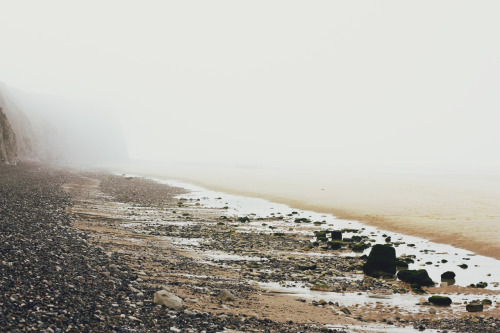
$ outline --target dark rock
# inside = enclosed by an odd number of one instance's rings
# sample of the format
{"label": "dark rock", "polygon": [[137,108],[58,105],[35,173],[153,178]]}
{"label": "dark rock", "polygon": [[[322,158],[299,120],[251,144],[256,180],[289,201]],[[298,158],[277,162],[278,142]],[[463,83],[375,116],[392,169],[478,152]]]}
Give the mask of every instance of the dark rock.
{"label": "dark rock", "polygon": [[441,275],[441,279],[444,280],[448,280],[455,279],[456,274],[455,273],[451,271],[448,271],[442,274]]}
{"label": "dark rock", "polygon": [[336,250],[337,250],[341,249],[344,244],[342,241],[332,241],[328,242],[328,244],[329,245],[331,249]]}
{"label": "dark rock", "polygon": [[349,244],[349,248],[354,252],[362,252],[366,249],[370,247],[370,244],[361,242],[363,243],[361,243]]}
{"label": "dark rock", "polygon": [[394,248],[389,245],[385,245],[377,244],[373,246],[365,264],[363,266],[363,271],[366,275],[374,277],[389,276],[393,276],[396,272],[396,253]]}
{"label": "dark rock", "polygon": [[483,310],[483,304],[479,303],[471,303],[466,305],[466,310],[469,312],[482,312]]}
{"label": "dark rock", "polygon": [[451,298],[444,296],[432,296],[428,298],[428,301],[432,304],[442,306],[447,306],[451,305],[452,301]]}
{"label": "dark rock", "polygon": [[396,267],[399,268],[403,268],[407,269],[409,266],[407,262],[403,260],[399,259],[397,259],[396,262]]}
{"label": "dark rock", "polygon": [[331,234],[331,239],[334,240],[342,240],[342,232],[340,231],[332,231]]}
{"label": "dark rock", "polygon": [[430,286],[434,285],[434,283],[430,277],[425,269],[420,269],[422,270],[402,270],[398,272],[397,276],[401,281],[412,284],[412,285],[415,284],[419,286]]}

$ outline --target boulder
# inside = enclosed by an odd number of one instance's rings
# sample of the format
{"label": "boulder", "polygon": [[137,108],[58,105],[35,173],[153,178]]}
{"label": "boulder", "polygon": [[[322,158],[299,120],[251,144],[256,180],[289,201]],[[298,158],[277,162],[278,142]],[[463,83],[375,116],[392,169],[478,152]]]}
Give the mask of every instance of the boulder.
{"label": "boulder", "polygon": [[408,264],[405,260],[399,259],[397,259],[396,262],[396,267],[400,269],[405,268],[403,269],[408,269],[409,265]]}
{"label": "boulder", "polygon": [[451,271],[448,271],[441,274],[441,279],[444,280],[450,280],[455,279],[456,274],[455,273]]}
{"label": "boulder", "polygon": [[372,248],[366,262],[363,266],[363,271],[366,275],[374,277],[393,276],[396,272],[396,253],[394,248],[390,245],[386,245],[376,244]]}
{"label": "boulder", "polygon": [[221,291],[217,297],[219,300],[224,302],[229,301],[235,301],[236,299],[236,298],[229,290],[225,289]]}
{"label": "boulder", "polygon": [[469,312],[482,312],[483,310],[483,304],[479,303],[471,303],[466,305],[466,310]]}
{"label": "boulder", "polygon": [[451,305],[452,301],[451,298],[444,296],[432,296],[428,298],[428,301],[432,304],[442,306],[447,306]]}
{"label": "boulder", "polygon": [[354,243],[349,244],[349,248],[354,252],[362,252],[366,249],[370,247],[370,245],[371,244],[362,242],[360,243]]}
{"label": "boulder", "polygon": [[334,240],[342,240],[342,232],[340,231],[332,231],[331,234],[331,239]]}
{"label": "boulder", "polygon": [[398,272],[397,276],[401,281],[412,284],[412,285],[425,286],[430,286],[434,285],[434,283],[430,277],[425,269],[420,269],[422,270],[402,270]]}
{"label": "boulder", "polygon": [[329,245],[331,249],[336,250],[337,250],[341,249],[344,244],[342,241],[338,241],[338,240],[336,241],[329,241],[328,244]]}
{"label": "boulder", "polygon": [[178,310],[182,309],[183,302],[182,299],[171,293],[165,290],[160,290],[155,293],[154,296],[153,302],[156,304],[160,305],[164,305],[169,308],[174,310]]}

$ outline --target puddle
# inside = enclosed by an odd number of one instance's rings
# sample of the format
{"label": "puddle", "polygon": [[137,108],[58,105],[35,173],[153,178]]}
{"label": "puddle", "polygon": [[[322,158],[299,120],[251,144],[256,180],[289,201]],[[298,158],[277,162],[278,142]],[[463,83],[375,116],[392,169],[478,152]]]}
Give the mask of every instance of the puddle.
{"label": "puddle", "polygon": [[[334,292],[312,291],[303,283],[290,281],[280,283],[270,282],[254,282],[254,284],[266,290],[285,294],[312,301],[318,301],[322,299],[328,302],[338,303],[341,306],[354,307],[361,306],[376,307],[381,305],[385,307],[398,307],[402,311],[417,313],[423,311],[427,311],[431,306],[422,306],[418,304],[421,297],[428,298],[430,294],[422,295],[417,295],[409,293],[402,294],[363,292]],[[454,311],[462,312],[466,313],[464,302],[468,302],[478,299],[484,299],[485,295],[476,295],[450,294],[449,296],[453,302],[451,306],[443,309],[450,309]],[[493,306],[500,301],[499,295],[488,296],[488,298],[493,301]],[[433,308],[439,309],[438,306]]]}
{"label": "puddle", "polygon": [[[411,326],[401,326],[389,325],[372,324],[368,325],[351,325],[347,326],[329,325],[324,325],[328,328],[335,329],[342,329],[347,332],[380,333],[414,333],[419,331],[415,329]],[[440,330],[430,329],[426,329],[425,332],[430,333],[441,333],[444,331]],[[447,332],[451,333],[455,333],[455,331],[448,330]]]}
{"label": "puddle", "polygon": [[265,258],[248,256],[244,256],[233,254],[229,254],[225,252],[219,251],[205,251],[201,254],[204,256],[215,261],[266,261],[269,259]]}

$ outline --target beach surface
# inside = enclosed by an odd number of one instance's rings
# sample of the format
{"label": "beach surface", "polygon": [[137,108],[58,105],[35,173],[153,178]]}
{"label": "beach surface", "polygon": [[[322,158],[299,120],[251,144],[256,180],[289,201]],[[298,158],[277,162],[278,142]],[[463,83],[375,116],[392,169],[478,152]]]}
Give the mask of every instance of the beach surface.
{"label": "beach surface", "polygon": [[[385,238],[367,229],[342,229],[342,241],[332,242],[318,238],[311,242],[313,236],[325,223],[306,219],[312,212],[297,212],[292,208],[243,197],[235,200],[225,193],[184,188],[144,178],[97,172],[55,169],[37,165],[0,167],[0,230],[0,254],[0,304],[1,328],[28,331],[89,331],[146,332],[166,330],[176,332],[360,332],[412,332],[416,329],[428,332],[496,332],[499,326],[500,294],[496,270],[484,271],[485,261],[478,256],[426,250],[426,242],[410,244],[395,235],[394,246],[408,251],[415,246],[415,254],[400,254],[402,260],[415,267],[444,271],[451,267],[457,272],[457,282],[439,282],[439,274],[434,285],[417,290],[412,285],[397,279],[377,279],[362,274],[366,258],[355,249],[361,240]],[[430,304],[430,297],[436,295],[450,297],[451,306],[438,306]],[[490,281],[482,287],[460,283],[460,278],[470,271],[474,273],[471,282]],[[249,213],[259,207],[251,201],[263,202],[269,209],[263,216]],[[472,303],[481,307],[480,312],[469,312],[466,305]],[[458,262],[468,262],[468,266],[457,271]]]}
{"label": "beach surface", "polygon": [[269,169],[245,167],[232,168],[185,165],[154,166],[136,165],[123,167],[123,171],[165,179],[177,179],[193,183],[208,188],[229,193],[264,198],[274,202],[286,204],[298,209],[303,209],[332,214],[343,219],[353,219],[387,230],[422,237],[434,242],[448,244],[469,250],[479,254],[500,259],[500,174],[448,173],[430,173],[346,170],[297,170]]}

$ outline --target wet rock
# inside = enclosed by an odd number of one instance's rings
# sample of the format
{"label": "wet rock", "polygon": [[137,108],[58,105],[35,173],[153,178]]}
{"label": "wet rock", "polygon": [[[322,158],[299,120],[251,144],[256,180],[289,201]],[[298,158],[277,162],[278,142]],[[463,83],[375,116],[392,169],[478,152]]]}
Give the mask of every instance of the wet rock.
{"label": "wet rock", "polygon": [[414,284],[420,286],[430,286],[434,285],[434,283],[430,277],[425,269],[420,269],[422,270],[402,270],[398,272],[397,277],[402,281],[407,283]]}
{"label": "wet rock", "polygon": [[371,250],[366,262],[363,266],[363,271],[366,275],[374,277],[393,276],[396,272],[396,253],[394,247],[387,245],[375,244]]}
{"label": "wet rock", "polygon": [[175,310],[179,310],[182,309],[182,305],[183,305],[182,299],[171,293],[165,290],[160,290],[155,293],[154,296],[153,302],[156,304],[160,305],[164,305],[168,308]]}
{"label": "wet rock", "polygon": [[469,312],[482,312],[483,310],[483,304],[481,303],[470,303],[466,305],[466,310]]}
{"label": "wet rock", "polygon": [[334,240],[342,240],[342,232],[340,231],[332,231],[331,234],[331,239]]}
{"label": "wet rock", "polygon": [[448,271],[441,274],[441,279],[444,280],[450,280],[455,279],[456,274],[455,273],[451,271]]}
{"label": "wet rock", "polygon": [[434,304],[432,305],[447,306],[451,305],[452,301],[451,298],[444,296],[432,296],[428,298],[429,303]]}

